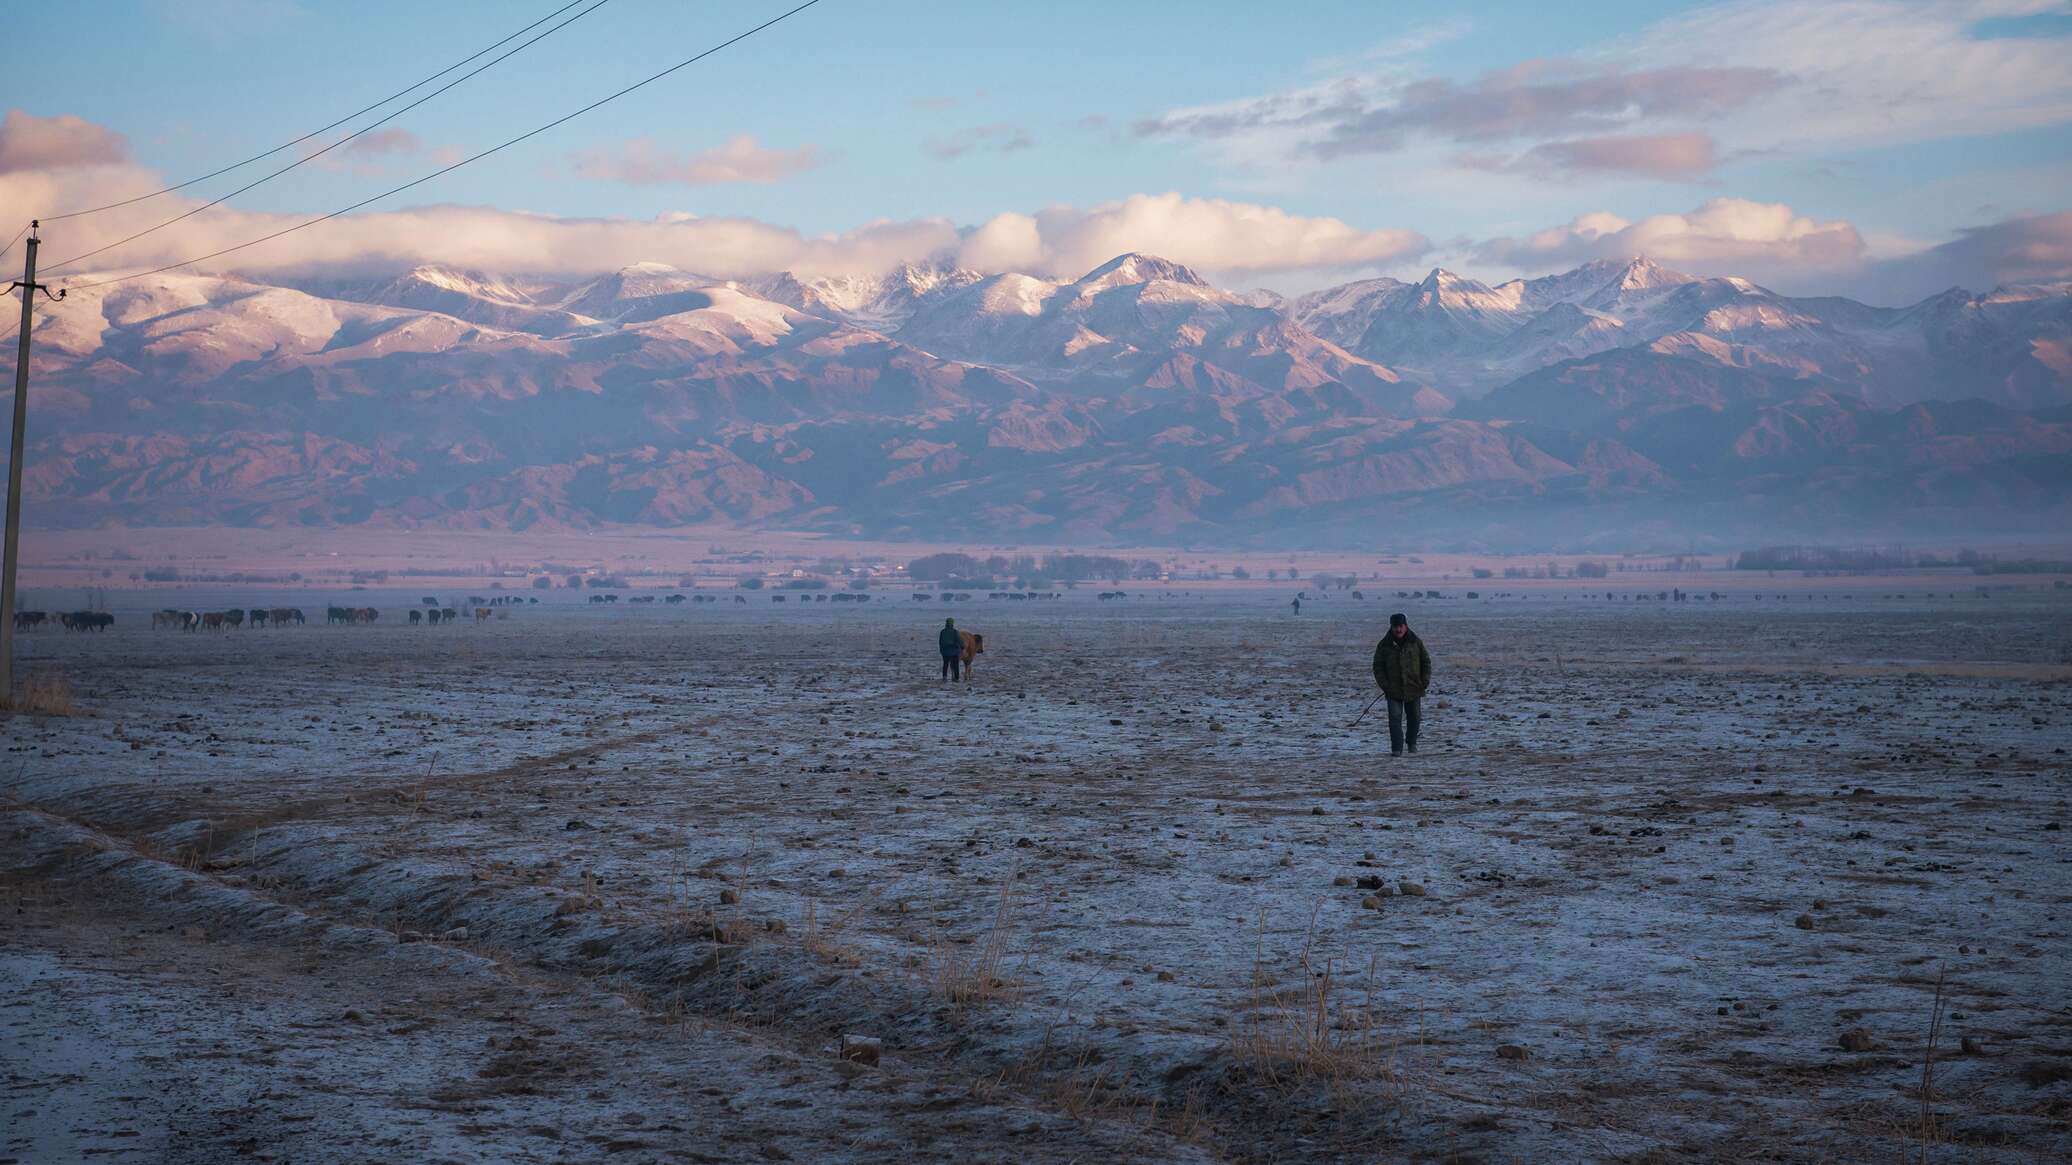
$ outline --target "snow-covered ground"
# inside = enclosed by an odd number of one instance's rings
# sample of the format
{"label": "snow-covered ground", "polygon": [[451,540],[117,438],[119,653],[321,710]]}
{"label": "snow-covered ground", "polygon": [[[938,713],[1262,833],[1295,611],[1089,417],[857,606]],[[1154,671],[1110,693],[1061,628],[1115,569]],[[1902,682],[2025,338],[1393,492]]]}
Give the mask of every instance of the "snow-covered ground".
{"label": "snow-covered ground", "polygon": [[[85,716],[10,719],[0,829],[3,1160],[221,1161],[240,1151],[297,1161],[419,1160],[1472,1161],[2046,1161],[2072,1151],[2072,856],[2064,842],[2072,742],[2072,598],[2059,591],[1877,595],[1875,580],[1678,604],[1561,591],[1502,601],[1327,600],[1290,616],[1283,595],[935,603],[522,606],[479,626],[408,627],[404,595],[353,595],[384,612],[374,627],[311,626],[187,636],[122,607],[108,635],[25,635],[25,671],[66,678]],[[1388,610],[1406,608],[1438,660],[1422,755],[1391,759],[1380,709],[1348,730],[1371,690],[1367,658]],[[945,613],[987,637],[973,683],[939,684],[932,636]]]}

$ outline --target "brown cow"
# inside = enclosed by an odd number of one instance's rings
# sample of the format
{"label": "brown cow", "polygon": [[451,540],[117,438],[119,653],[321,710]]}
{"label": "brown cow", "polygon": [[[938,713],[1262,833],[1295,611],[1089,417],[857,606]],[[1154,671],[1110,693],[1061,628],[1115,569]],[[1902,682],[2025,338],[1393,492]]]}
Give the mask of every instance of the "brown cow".
{"label": "brown cow", "polygon": [[958,634],[963,646],[961,660],[966,680],[970,677],[974,657],[984,651],[982,634],[960,630]]}
{"label": "brown cow", "polygon": [[493,613],[492,608],[484,606],[474,608],[474,615],[476,623],[479,624],[489,619]]}

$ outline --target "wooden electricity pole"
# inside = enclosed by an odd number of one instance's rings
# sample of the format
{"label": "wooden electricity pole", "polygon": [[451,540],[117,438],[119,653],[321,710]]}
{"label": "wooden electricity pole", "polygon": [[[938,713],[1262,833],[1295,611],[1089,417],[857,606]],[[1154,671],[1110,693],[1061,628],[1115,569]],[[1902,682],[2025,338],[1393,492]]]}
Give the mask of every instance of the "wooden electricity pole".
{"label": "wooden electricity pole", "polygon": [[0,706],[12,706],[14,695],[13,675],[16,585],[26,416],[34,294],[39,290],[54,300],[63,298],[63,290],[52,296],[48,288],[35,282],[38,224],[32,221],[26,242],[25,274],[8,288],[22,290],[21,319],[14,393],[4,537],[4,555],[0,555]]}

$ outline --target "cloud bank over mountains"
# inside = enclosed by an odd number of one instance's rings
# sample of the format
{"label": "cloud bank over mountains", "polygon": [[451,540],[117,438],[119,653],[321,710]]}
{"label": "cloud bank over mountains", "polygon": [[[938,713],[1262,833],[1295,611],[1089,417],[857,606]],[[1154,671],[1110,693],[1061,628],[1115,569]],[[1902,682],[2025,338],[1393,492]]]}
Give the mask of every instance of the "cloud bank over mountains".
{"label": "cloud bank over mountains", "polygon": [[[752,218],[670,213],[647,219],[561,217],[493,207],[436,205],[357,213],[206,264],[197,270],[273,276],[329,271],[380,271],[430,262],[510,272],[564,275],[654,260],[721,278],[749,278],[785,271],[808,275],[875,275],[912,262],[1069,278],[1127,250],[1158,253],[1225,283],[1301,291],[1365,273],[1414,273],[1435,260],[1491,276],[1539,274],[1596,259],[1646,254],[1700,274],[1737,274],[1795,293],[1843,292],[1890,305],[1956,285],[1980,291],[2002,282],[2059,278],[2072,271],[2072,217],[2063,212],[2019,215],[1966,228],[1949,240],[1899,253],[1877,253],[1857,225],[1779,204],[1716,195],[1687,210],[1630,219],[1604,210],[1517,235],[1435,242],[1410,226],[1362,226],[1255,202],[1143,192],[1092,205],[1008,210],[971,224],[935,217],[874,220],[843,231],[815,234]],[[122,135],[72,115],[42,117],[16,109],[0,121],[0,201],[27,218],[149,193],[164,185],[165,176],[132,160]],[[215,207],[80,265],[65,261],[200,206],[177,193],[47,228],[44,271],[59,279],[127,273],[228,247],[313,217]],[[1749,78],[1711,76],[1692,93],[1672,96],[1670,78],[1636,74],[1599,82],[1561,81],[1553,108],[1518,114],[1483,85],[1420,97],[1421,117],[1467,138],[1520,125],[1581,124],[1618,101],[1659,105],[1734,101]],[[566,164],[578,171],[637,185],[767,184],[820,166],[818,147],[770,148],[743,134],[705,152],[673,152],[639,139],[570,154]],[[1487,164],[1501,168],[1590,165],[1685,168],[1710,147],[1694,139],[1605,137],[1547,144]],[[338,161],[356,172],[389,173],[401,159],[439,162],[456,148],[430,145],[398,128],[351,144]],[[1328,132],[1355,141],[1351,121]]]}

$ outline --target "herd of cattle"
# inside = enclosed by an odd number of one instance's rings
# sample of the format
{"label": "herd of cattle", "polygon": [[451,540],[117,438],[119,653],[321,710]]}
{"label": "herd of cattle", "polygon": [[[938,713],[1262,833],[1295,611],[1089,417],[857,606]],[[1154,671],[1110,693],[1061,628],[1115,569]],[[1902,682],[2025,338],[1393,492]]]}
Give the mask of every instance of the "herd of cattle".
{"label": "herd of cattle", "polygon": [[[710,595],[699,595],[687,597],[679,593],[673,593],[660,600],[671,605],[675,605],[687,602],[698,603],[710,603],[722,601],[718,598]],[[592,604],[614,604],[620,601],[621,596],[617,594],[595,594],[590,596],[588,601]],[[635,595],[625,599],[630,605],[651,604],[657,601],[657,597],[652,595]],[[737,603],[745,603],[747,599],[736,594],[732,599]]]}
{"label": "herd of cattle", "polygon": [[[203,612],[163,609],[152,614],[153,628],[172,628],[187,631],[223,631],[237,629],[250,622],[254,627],[300,625],[307,621],[301,608],[273,608],[230,609],[218,612]],[[372,624],[380,618],[377,608],[330,606],[326,612],[326,622],[332,624]],[[463,611],[453,608],[430,607],[408,610],[407,621],[411,624],[451,622],[461,617]],[[112,616],[87,612],[59,615],[68,629],[101,629],[113,622]],[[45,617],[41,612],[23,612],[16,615],[17,627],[39,625]],[[490,607],[480,606],[471,610],[476,623],[486,621],[494,613]],[[87,622],[75,628],[75,621],[100,620],[96,623]]]}
{"label": "herd of cattle", "polygon": [[74,612],[60,612],[53,617],[44,611],[20,611],[13,613],[14,625],[17,630],[31,630],[54,620],[67,631],[104,631],[115,622],[114,615],[104,612],[83,610]]}
{"label": "herd of cattle", "polygon": [[238,609],[216,612],[202,612],[173,609],[162,609],[152,613],[152,628],[175,628],[187,631],[221,631],[240,627],[249,620],[254,626],[301,624],[307,620],[299,608],[254,608],[249,610]]}

